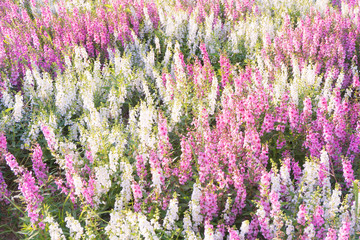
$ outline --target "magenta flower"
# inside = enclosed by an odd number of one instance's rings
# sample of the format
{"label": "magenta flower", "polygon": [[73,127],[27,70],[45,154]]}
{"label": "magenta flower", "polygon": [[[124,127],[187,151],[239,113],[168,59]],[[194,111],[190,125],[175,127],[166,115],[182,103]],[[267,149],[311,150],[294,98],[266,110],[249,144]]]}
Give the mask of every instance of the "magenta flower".
{"label": "magenta flower", "polygon": [[94,160],[91,152],[90,147],[89,150],[86,150],[85,155],[87,159],[88,159],[90,163],[93,163]]}
{"label": "magenta flower", "polygon": [[325,222],[323,218],[324,211],[322,206],[317,206],[314,213],[313,218],[313,223],[315,227],[321,227]]}
{"label": "magenta flower", "polygon": [[20,181],[19,185],[19,189],[21,192],[25,202],[27,206],[26,207],[27,212],[31,222],[34,223],[39,220],[40,215],[39,214],[40,209],[40,205],[44,198],[43,197],[40,192],[39,188],[36,184],[35,179],[30,172],[29,172],[25,170],[21,176],[19,176]]}
{"label": "magenta flower", "polygon": [[7,142],[6,137],[4,133],[0,133],[0,160],[2,159],[2,155],[6,153],[7,153]]}
{"label": "magenta flower", "polygon": [[139,211],[140,209],[140,204],[139,200],[141,199],[143,195],[139,184],[135,181],[134,181],[131,186],[134,198],[135,203],[134,204],[134,209],[135,211]]}
{"label": "magenta flower", "polygon": [[44,124],[42,124],[41,127],[41,129],[48,144],[49,148],[51,151],[55,151],[57,147],[56,143],[57,144],[53,130]]}
{"label": "magenta flower", "polygon": [[95,195],[95,187],[96,183],[95,179],[91,174],[88,181],[83,180],[83,184],[82,193],[85,199],[85,200],[89,205],[94,206],[93,198]]}
{"label": "magenta flower", "polygon": [[238,233],[234,229],[230,228],[228,229],[229,233],[229,239],[234,240],[240,240],[240,237]]}
{"label": "magenta flower", "polygon": [[32,161],[33,163],[33,170],[37,179],[38,179],[40,185],[44,184],[44,180],[45,182],[47,179],[48,169],[46,165],[42,160],[42,152],[41,148],[39,144],[36,144],[34,148],[33,149]]}
{"label": "magenta flower", "polygon": [[179,183],[181,184],[185,184],[187,180],[191,177],[192,173],[192,150],[190,145],[185,137],[183,137],[180,144],[181,146],[182,153],[180,161],[179,174]]}
{"label": "magenta flower", "polygon": [[349,240],[350,238],[350,228],[351,230],[350,222],[346,221],[344,221],[343,220],[342,225],[339,231],[339,235],[338,240]]}
{"label": "magenta flower", "polygon": [[147,175],[147,172],[145,164],[146,163],[143,155],[137,155],[136,158],[136,164],[137,174],[140,178],[143,182],[144,181]]}
{"label": "magenta flower", "polygon": [[7,188],[7,185],[4,179],[1,170],[0,172],[0,201],[4,200],[7,204],[8,203],[10,202],[5,198],[9,198],[10,196],[10,192]]}
{"label": "magenta flower", "polygon": [[302,206],[301,204],[297,215],[297,222],[302,225],[304,226],[306,222],[306,216],[307,210],[306,205],[302,204]]}
{"label": "magenta flower", "polygon": [[157,134],[159,135],[158,148],[159,156],[163,156],[161,158],[161,165],[163,169],[165,172],[165,176],[168,177],[170,176],[170,162],[171,160],[169,156],[172,149],[172,145],[169,141],[167,126],[167,120],[163,116],[161,113],[159,113],[158,128],[159,133]]}
{"label": "magenta flower", "polygon": [[348,159],[344,158],[342,159],[343,173],[347,187],[351,187],[355,178],[354,179],[354,174],[351,163]]}
{"label": "magenta flower", "polygon": [[307,96],[304,100],[304,106],[303,111],[301,115],[301,120],[303,124],[307,123],[307,121],[311,120],[310,118],[312,114],[312,103],[310,98],[308,97]]}
{"label": "magenta flower", "polygon": [[203,192],[200,203],[200,205],[201,203],[202,213],[205,217],[205,219],[210,220],[214,219],[212,218],[218,215],[218,211],[217,194],[214,192],[215,188],[214,190],[215,187],[211,185],[209,185]]}
{"label": "magenta flower", "polygon": [[231,66],[229,61],[227,57],[223,55],[221,55],[220,58],[220,63],[222,75],[221,83],[224,88],[227,84],[231,84],[229,77],[230,77]]}
{"label": "magenta flower", "polygon": [[18,163],[15,158],[11,153],[8,153],[5,155],[5,159],[8,165],[14,174],[17,175],[21,173],[23,173],[23,168],[18,165]]}

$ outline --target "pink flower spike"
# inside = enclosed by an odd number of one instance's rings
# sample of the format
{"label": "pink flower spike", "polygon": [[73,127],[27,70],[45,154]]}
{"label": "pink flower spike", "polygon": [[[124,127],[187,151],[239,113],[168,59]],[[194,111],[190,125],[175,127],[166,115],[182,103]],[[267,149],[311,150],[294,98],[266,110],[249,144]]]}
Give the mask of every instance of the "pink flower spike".
{"label": "pink flower spike", "polygon": [[339,231],[339,236],[338,240],[349,240],[350,238],[350,222],[346,221],[344,221],[343,220],[342,225]]}
{"label": "pink flower spike", "polygon": [[335,229],[329,228],[326,236],[325,240],[337,240],[337,233]]}
{"label": "pink flower spike", "polygon": [[6,137],[4,133],[0,133],[0,162],[2,158],[2,155],[6,153],[7,153],[7,142]]}
{"label": "pink flower spike", "polygon": [[8,165],[15,175],[19,175],[18,174],[23,172],[23,168],[18,165],[18,163],[15,158],[11,153],[7,153],[5,156],[5,159]]}
{"label": "pink flower spike", "polygon": [[0,172],[0,201],[3,200],[7,203],[9,203],[9,201],[4,197],[10,197],[10,193],[8,189],[7,190],[7,185],[4,179],[1,170]]}
{"label": "pink flower spike", "polygon": [[349,188],[352,186],[354,179],[355,181],[354,174],[351,163],[348,159],[344,158],[342,159],[343,171],[343,172],[346,184]]}
{"label": "pink flower spike", "polygon": [[306,215],[307,209],[305,205],[303,203],[300,207],[299,212],[298,210],[297,221],[298,223],[304,226],[306,222]]}
{"label": "pink flower spike", "polygon": [[41,129],[48,144],[49,148],[51,151],[55,151],[57,148],[56,142],[55,135],[52,129],[47,126],[44,124],[42,124],[41,127]]}
{"label": "pink flower spike", "polygon": [[42,158],[43,153],[39,144],[36,144],[34,148],[33,149],[32,161],[33,163],[33,170],[37,179],[38,179],[40,185],[42,185],[47,179],[47,175],[48,169],[45,163],[43,163]]}

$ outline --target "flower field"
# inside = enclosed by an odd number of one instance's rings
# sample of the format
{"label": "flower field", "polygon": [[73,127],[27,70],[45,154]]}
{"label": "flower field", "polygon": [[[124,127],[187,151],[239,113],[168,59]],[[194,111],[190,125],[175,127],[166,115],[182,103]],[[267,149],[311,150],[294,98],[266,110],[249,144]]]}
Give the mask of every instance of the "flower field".
{"label": "flower field", "polygon": [[0,0],[0,239],[49,239],[53,240],[130,239],[215,239],[327,239],[360,239],[360,233],[360,0],[77,0]]}

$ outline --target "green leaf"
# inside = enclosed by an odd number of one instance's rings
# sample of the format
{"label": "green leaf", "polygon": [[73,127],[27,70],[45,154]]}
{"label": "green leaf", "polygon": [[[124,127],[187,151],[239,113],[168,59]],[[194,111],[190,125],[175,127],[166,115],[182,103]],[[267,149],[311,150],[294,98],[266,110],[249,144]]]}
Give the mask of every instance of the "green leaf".
{"label": "green leaf", "polygon": [[13,110],[15,108],[11,107],[13,108],[9,108],[4,111],[4,113],[7,113]]}

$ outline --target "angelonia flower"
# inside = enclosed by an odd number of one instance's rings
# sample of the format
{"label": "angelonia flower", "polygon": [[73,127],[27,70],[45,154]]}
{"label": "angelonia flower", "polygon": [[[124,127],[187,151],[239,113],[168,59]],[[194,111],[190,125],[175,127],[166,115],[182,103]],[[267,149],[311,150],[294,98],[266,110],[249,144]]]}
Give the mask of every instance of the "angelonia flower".
{"label": "angelonia flower", "polygon": [[304,232],[309,239],[311,239],[315,237],[315,232],[314,225],[312,224],[308,225],[304,230]]}
{"label": "angelonia flower", "polygon": [[[326,184],[328,185],[328,182],[326,182],[327,178],[328,178],[330,169],[329,164],[329,159],[328,155],[326,151],[322,150],[321,152],[320,163],[319,175],[319,179],[321,182],[321,183],[325,185]],[[330,186],[326,186],[329,187],[331,187]]]}
{"label": "angelonia flower", "polygon": [[196,183],[195,183],[193,187],[193,191],[191,196],[191,200],[189,204],[189,207],[191,211],[192,218],[193,220],[195,225],[199,225],[203,220],[203,216],[201,214],[200,200],[202,195],[201,188],[200,184]]}
{"label": "angelonia flower", "polygon": [[183,218],[184,231],[181,233],[188,239],[197,239],[195,232],[193,231],[191,219],[190,213],[187,211],[186,213],[185,211],[184,220]]}
{"label": "angelonia flower", "polygon": [[350,237],[350,223],[346,221],[343,221],[342,224],[341,228],[339,230],[338,239],[342,240],[349,239]]}
{"label": "angelonia flower", "polygon": [[40,190],[31,172],[18,165],[18,163],[15,158],[11,153],[6,153],[5,159],[8,165],[14,174],[18,177],[19,183],[18,187],[22,195],[24,201],[26,205],[26,211],[28,216],[33,224],[39,220],[40,216],[39,211],[40,213],[40,205],[44,198],[40,193]]}
{"label": "angelonia flower", "polygon": [[344,157],[342,160],[343,170],[345,181],[347,186],[350,187],[351,187],[354,180],[354,175],[351,163],[348,159],[344,159]]}
{"label": "angelonia flower", "polygon": [[175,222],[179,219],[178,214],[178,202],[177,197],[175,194],[172,200],[171,198],[169,205],[168,204],[168,209],[166,215],[164,219],[164,225],[165,229],[170,230],[177,228],[175,224]]}
{"label": "angelonia flower", "polygon": [[100,200],[100,197],[108,192],[111,186],[111,183],[109,171],[107,167],[105,166],[95,167],[95,193],[96,197],[95,200],[95,204],[98,204]]}
{"label": "angelonia flower", "polygon": [[48,173],[48,169],[44,162],[43,163],[42,156],[43,154],[41,148],[39,144],[37,144],[33,149],[32,161],[33,163],[33,170],[37,179],[38,179],[40,185],[44,184],[44,180],[45,182],[47,179]]}
{"label": "angelonia flower", "polygon": [[51,240],[64,240],[66,239],[61,228],[59,226],[58,222],[56,222],[52,216],[47,216],[44,220],[44,222],[49,224],[49,232]]}
{"label": "angelonia flower", "polygon": [[22,118],[24,102],[23,104],[23,97],[20,92],[16,95],[15,96],[14,114],[14,120],[15,122],[19,122]]}
{"label": "angelonia flower", "polygon": [[2,172],[0,170],[0,201],[6,201],[4,202],[9,203],[7,199],[5,198],[9,198],[10,194],[9,190],[6,188],[8,187],[4,179]]}
{"label": "angelonia flower", "polygon": [[3,159],[3,156],[6,152],[7,154],[7,142],[6,137],[4,133],[0,133],[0,159]]}
{"label": "angelonia flower", "polygon": [[7,153],[5,156],[5,160],[7,164],[15,175],[20,175],[18,174],[23,173],[24,169],[18,165],[18,163],[14,156],[11,153]]}
{"label": "angelonia flower", "polygon": [[230,65],[229,61],[226,56],[221,55],[220,58],[220,62],[222,74],[222,77],[221,82],[223,87],[225,87],[229,82],[230,84],[230,78],[229,80],[230,74]]}
{"label": "angelonia flower", "polygon": [[313,223],[315,227],[319,227],[323,225],[325,222],[323,218],[323,216],[324,212],[323,207],[319,206],[317,208],[316,206],[315,212],[313,218]]}
{"label": "angelonia flower", "polygon": [[83,180],[82,187],[82,195],[84,196],[85,200],[89,205],[94,206],[95,206],[94,202],[95,190],[95,186],[96,182],[94,177],[92,173],[89,177],[88,181],[87,182],[84,178]]}
{"label": "angelonia flower", "polygon": [[157,192],[160,193],[162,192],[162,187],[161,187],[164,183],[164,178],[162,170],[160,166],[160,163],[158,158],[154,152],[151,152],[149,162],[150,162],[152,178],[152,186],[154,186],[155,187]]}
{"label": "angelonia flower", "polygon": [[137,162],[136,163],[136,167],[137,173],[141,180],[144,180],[147,175],[147,172],[145,164],[146,163],[145,161],[145,157],[142,155],[137,155],[136,158]]}
{"label": "angelonia flower", "polygon": [[207,220],[205,224],[205,229],[204,236],[205,234],[204,240],[212,240],[214,239],[214,235],[213,224],[212,226],[208,220]]}
{"label": "angelonia flower", "polygon": [[326,212],[329,216],[331,218],[335,217],[337,215],[335,214],[339,212],[339,205],[341,204],[341,200],[340,195],[341,197],[341,192],[338,185],[336,185],[336,187],[332,192],[330,200],[328,203],[329,207],[327,212]]}
{"label": "angelonia flower", "polygon": [[39,187],[37,185],[35,181],[35,179],[30,172],[26,171],[25,170],[20,178],[20,180],[19,189],[24,197],[24,201],[27,205],[27,212],[31,222],[34,223],[38,221],[40,217],[39,210],[40,212],[40,205],[44,198],[40,193]]}
{"label": "angelonia flower", "polygon": [[139,214],[138,216],[139,228],[140,234],[147,240],[157,240],[159,239],[156,234],[155,231],[154,227],[151,224],[146,218],[146,216],[142,214]]}
{"label": "angelonia flower", "polygon": [[285,232],[287,236],[287,239],[291,240],[292,238],[293,240],[293,234],[295,230],[294,226],[293,225],[290,221],[286,221],[286,232]]}
{"label": "angelonia flower", "polygon": [[329,228],[326,236],[325,240],[333,240],[338,239],[337,237],[337,233],[335,229]]}
{"label": "angelonia flower", "polygon": [[203,195],[201,198],[201,201],[200,201],[202,209],[202,212],[205,217],[205,219],[212,219],[217,214],[218,210],[217,199],[217,195],[213,193],[213,190],[211,186],[209,188],[204,190]]}
{"label": "angelonia flower", "polygon": [[84,232],[84,231],[81,225],[78,220],[75,219],[71,216],[67,216],[65,219],[66,223],[66,227],[70,229],[70,235],[73,239],[77,240],[81,239]]}
{"label": "angelonia flower", "polygon": [[158,143],[158,147],[159,151],[162,156],[161,163],[162,168],[165,170],[165,176],[169,176],[170,175],[169,160],[170,160],[168,155],[172,149],[172,146],[169,141],[168,132],[167,122],[166,118],[163,117],[162,114],[159,114],[158,121],[159,139]]}
{"label": "angelonia flower", "polygon": [[135,211],[139,211],[140,209],[140,202],[139,202],[143,195],[139,184],[135,181],[134,180],[131,186],[134,198],[135,203],[134,205],[134,209]]}
{"label": "angelonia flower", "polygon": [[80,193],[79,183],[80,185],[81,183],[81,179],[79,182],[79,176],[78,176],[74,166],[74,156],[71,154],[67,154],[65,157],[65,169],[66,185],[69,189],[70,193],[70,200],[71,198],[72,202],[75,202],[75,192],[78,196]]}
{"label": "angelonia flower", "polygon": [[180,98],[179,97],[175,97],[174,102],[172,109],[171,116],[171,120],[173,124],[178,123],[180,120],[181,115],[182,117],[182,103]]}
{"label": "angelonia flower", "polygon": [[215,75],[213,78],[211,82],[211,91],[209,95],[208,94],[209,108],[209,114],[211,115],[215,113],[216,103],[218,95],[218,80]]}
{"label": "angelonia flower", "polygon": [[191,164],[192,160],[192,152],[190,144],[187,141],[185,137],[181,140],[181,144],[180,142],[182,152],[180,165],[179,170],[180,174],[179,179],[179,183],[181,184],[185,184],[192,174]]}
{"label": "angelonia flower", "polygon": [[41,127],[41,129],[48,144],[48,146],[51,151],[55,151],[57,148],[57,142],[55,138],[55,135],[52,129],[46,125],[44,124],[42,124]]}
{"label": "angelonia flower", "polygon": [[229,229],[229,238],[232,239],[236,240],[240,240],[240,238],[238,233],[239,232],[232,229]]}
{"label": "angelonia flower", "polygon": [[242,222],[240,230],[241,230],[241,235],[244,237],[249,231],[249,222],[250,221],[246,220]]}

